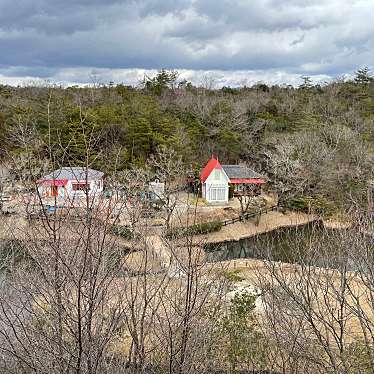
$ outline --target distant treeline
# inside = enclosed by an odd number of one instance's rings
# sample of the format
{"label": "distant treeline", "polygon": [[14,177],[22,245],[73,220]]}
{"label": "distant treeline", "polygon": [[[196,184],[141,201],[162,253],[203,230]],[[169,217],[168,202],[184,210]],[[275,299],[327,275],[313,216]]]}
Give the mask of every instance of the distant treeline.
{"label": "distant treeline", "polygon": [[326,85],[315,85],[309,77],[304,77],[302,86],[296,88],[289,86],[271,86],[261,83],[252,87],[212,89],[205,87],[195,87],[189,82],[178,80],[178,73],[161,70],[155,78],[146,77],[139,88],[113,84],[88,87],[20,87],[0,86],[0,156],[3,161],[19,158],[18,166],[27,168],[32,160],[52,159],[65,164],[81,164],[89,157],[90,165],[107,173],[145,164],[148,158],[160,147],[171,148],[179,154],[187,165],[197,171],[213,153],[226,163],[244,162],[269,177],[271,187],[279,193],[284,203],[304,205],[304,209],[316,204],[326,210],[347,209],[357,207],[366,209],[371,200],[374,151],[374,81],[368,68],[358,70],[353,80],[336,80]]}

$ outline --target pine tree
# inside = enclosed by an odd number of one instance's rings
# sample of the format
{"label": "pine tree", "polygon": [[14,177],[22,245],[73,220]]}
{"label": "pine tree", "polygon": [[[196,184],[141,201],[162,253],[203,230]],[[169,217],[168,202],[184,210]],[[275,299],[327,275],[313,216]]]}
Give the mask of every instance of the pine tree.
{"label": "pine tree", "polygon": [[313,85],[311,77],[307,76],[303,76],[300,78],[304,81],[303,82],[299,87],[301,89],[309,89],[313,88]]}
{"label": "pine tree", "polygon": [[355,73],[355,75],[354,82],[358,84],[367,84],[373,82],[374,82],[374,79],[369,68],[366,66],[362,68],[357,70]]}

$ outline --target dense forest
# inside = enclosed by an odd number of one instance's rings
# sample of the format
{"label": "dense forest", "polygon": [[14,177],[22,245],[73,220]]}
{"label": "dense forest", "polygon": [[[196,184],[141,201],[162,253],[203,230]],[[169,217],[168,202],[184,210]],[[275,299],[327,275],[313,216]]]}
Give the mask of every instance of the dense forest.
{"label": "dense forest", "polygon": [[330,83],[315,86],[309,77],[303,77],[303,84],[296,88],[289,86],[270,86],[260,83],[251,87],[212,89],[208,87],[195,87],[191,83],[178,79],[178,73],[162,70],[153,78],[145,77],[137,88],[120,84],[94,85],[87,87],[30,86],[24,87],[0,86],[0,156],[3,162],[14,159],[18,168],[26,167],[25,160],[53,159],[59,164],[77,164],[87,159],[86,146],[90,142],[90,166],[110,174],[115,170],[124,170],[135,165],[141,167],[159,147],[172,148],[191,169],[198,171],[213,153],[226,163],[246,163],[269,178],[271,188],[278,193],[283,204],[301,208],[310,207],[329,213],[357,208],[366,209],[371,202],[371,190],[373,184],[374,132],[374,81],[368,68],[357,70],[353,80],[337,79]]}

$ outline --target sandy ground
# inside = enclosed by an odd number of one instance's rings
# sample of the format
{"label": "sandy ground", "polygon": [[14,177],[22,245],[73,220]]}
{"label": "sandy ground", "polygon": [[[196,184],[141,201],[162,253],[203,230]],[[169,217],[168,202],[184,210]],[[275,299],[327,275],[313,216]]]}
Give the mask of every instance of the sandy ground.
{"label": "sandy ground", "polygon": [[218,232],[211,233],[205,236],[208,243],[217,243],[227,241],[236,241],[248,237],[267,232],[283,227],[302,225],[316,220],[318,217],[301,213],[293,212],[287,212],[283,213],[274,211],[262,215],[257,218],[251,219],[244,222],[239,222],[225,226]]}
{"label": "sandy ground", "polygon": [[[228,203],[217,205],[209,205],[203,199],[198,199],[197,203],[194,197],[185,193],[181,193],[178,197],[179,200],[172,218],[172,224],[175,226],[184,226],[188,224],[190,225],[194,223],[208,222],[213,220],[215,221],[219,220],[222,221],[231,219],[239,216],[241,212],[239,199],[235,198],[231,199]],[[277,201],[276,196],[263,194],[255,199],[266,202],[264,208],[268,208],[276,205]]]}
{"label": "sandy ground", "polygon": [[[215,272],[235,273],[240,279],[234,283],[232,289],[227,296],[233,296],[235,292],[241,292],[244,290],[261,294],[261,284],[265,282],[276,287],[276,283],[270,274],[270,267],[264,261],[251,259],[238,259],[234,260],[204,265],[206,270],[201,272],[211,275],[212,277]],[[315,277],[315,281],[312,280],[310,284],[314,284],[319,287],[313,295],[313,301],[316,312],[323,316],[326,308],[326,320],[335,325],[336,323],[331,313],[339,306],[336,290],[339,290],[341,280],[338,272],[334,270],[329,270],[322,268],[313,268],[311,277]],[[351,342],[363,336],[363,328],[358,319],[350,310],[355,304],[351,296],[347,296],[348,305],[344,311],[344,317],[346,321],[346,342]],[[300,286],[299,278],[302,273],[299,266],[294,264],[280,263],[276,263],[275,266],[282,274],[282,279],[286,280],[292,288]],[[352,273],[348,277],[352,292],[357,295],[363,295],[361,301],[361,306],[369,318],[374,317],[372,308],[370,305],[369,299],[364,296],[366,286]],[[266,324],[263,301],[260,295],[256,302],[256,312],[262,322]],[[178,288],[179,283],[182,278],[170,276],[168,286],[173,290]],[[324,334],[329,335],[329,330],[324,330],[321,322],[316,318],[315,324],[320,327]],[[160,274],[154,275],[156,282],[164,277],[165,272]],[[138,261],[142,262],[141,257],[138,257]],[[330,286],[325,288],[325,283]],[[136,257],[141,255],[138,253]],[[336,324],[335,328],[339,328]]]}
{"label": "sandy ground", "polygon": [[[360,307],[364,314],[369,320],[373,321],[374,317],[374,309],[372,303],[372,291],[355,272],[347,272],[346,279],[349,286],[345,289],[344,294],[346,301],[345,307],[342,313],[346,324],[346,341],[353,341],[358,338],[362,339],[364,332],[368,334],[367,325],[361,323],[355,311],[359,301]],[[337,328],[335,317],[338,318],[338,310],[340,306],[341,296],[339,292],[341,288],[341,273],[336,270],[317,267],[312,267],[309,274],[311,281],[303,280],[305,288],[307,284],[315,289],[312,295],[312,300],[314,307],[321,316],[325,316],[326,320],[331,319],[329,322]],[[223,262],[219,265],[234,272],[243,278],[243,282],[238,282],[237,286],[244,284],[250,285],[254,289],[260,289],[260,283],[267,279],[273,286],[277,287],[277,282],[274,283],[274,277],[271,277],[269,270],[273,263],[266,264],[264,261],[252,259],[237,259]],[[275,268],[282,274],[281,279],[292,284],[291,288],[300,287],[300,278],[304,274],[302,269],[298,264],[280,263],[276,263]],[[258,311],[262,312],[261,305]]]}

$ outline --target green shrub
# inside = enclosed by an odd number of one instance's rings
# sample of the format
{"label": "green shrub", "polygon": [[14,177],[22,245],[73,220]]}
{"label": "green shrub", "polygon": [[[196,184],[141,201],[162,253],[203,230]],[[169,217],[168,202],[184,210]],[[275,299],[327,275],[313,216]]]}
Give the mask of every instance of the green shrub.
{"label": "green shrub", "polygon": [[192,235],[206,234],[211,232],[215,232],[221,230],[222,226],[222,222],[218,221],[210,221],[212,222],[201,223],[186,227],[179,227],[168,231],[166,235],[167,238],[172,239],[184,237]]}
{"label": "green shrub", "polygon": [[286,208],[307,213],[314,213],[323,216],[327,217],[333,215],[337,209],[334,203],[321,195],[314,196],[306,196],[294,197],[287,200],[283,204]]}
{"label": "green shrub", "polygon": [[112,225],[111,230],[112,233],[121,237],[124,239],[129,240],[135,239],[140,235],[135,233],[127,226],[116,225]]}
{"label": "green shrub", "polygon": [[[230,367],[230,372],[239,372],[241,367],[245,365],[249,368],[248,372],[264,372],[268,364],[268,357],[269,349],[267,340],[258,327],[258,323],[256,319],[255,311],[257,295],[249,291],[237,292],[231,300],[230,306],[227,314],[222,318],[221,325],[221,333],[224,339],[222,345],[225,361],[229,363]],[[253,366],[247,366],[252,364]]]}
{"label": "green shrub", "polygon": [[4,240],[0,240],[0,274],[4,271],[8,271],[13,267],[21,264],[31,266],[36,265],[34,260],[27,249],[26,243],[20,240],[16,239],[6,239]]}
{"label": "green shrub", "polygon": [[133,248],[125,247],[121,247],[123,248],[112,250],[108,253],[108,254],[106,258],[106,262],[109,269],[113,270],[118,269],[121,267],[123,258],[127,255],[132,252]]}
{"label": "green shrub", "polygon": [[231,282],[235,283],[236,282],[240,282],[246,279],[241,274],[241,270],[239,269],[235,269],[233,270],[225,270],[221,272],[221,275],[226,279]]}

